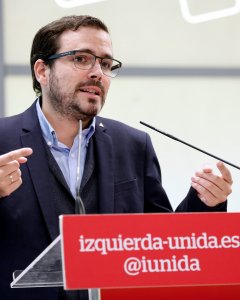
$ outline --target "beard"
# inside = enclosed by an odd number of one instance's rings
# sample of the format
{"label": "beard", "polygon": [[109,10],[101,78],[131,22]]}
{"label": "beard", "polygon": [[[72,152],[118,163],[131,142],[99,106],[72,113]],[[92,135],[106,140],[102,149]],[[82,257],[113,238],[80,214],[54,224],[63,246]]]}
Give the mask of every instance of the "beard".
{"label": "beard", "polygon": [[[76,121],[83,120],[81,121],[89,120],[96,116],[99,112],[103,106],[105,102],[105,94],[104,89],[100,81],[89,80],[85,82],[81,82],[76,86],[75,91],[71,93],[63,92],[60,84],[58,78],[52,73],[49,78],[49,85],[48,98],[52,107],[53,107],[54,111],[58,113],[61,117],[66,118],[69,120],[78,120]],[[89,94],[89,98],[83,100],[84,102],[88,101],[87,104],[82,103],[81,99],[79,98],[80,88],[85,86],[97,86],[101,89],[102,93],[101,100],[101,104],[100,109],[97,104],[97,100],[93,98]]]}

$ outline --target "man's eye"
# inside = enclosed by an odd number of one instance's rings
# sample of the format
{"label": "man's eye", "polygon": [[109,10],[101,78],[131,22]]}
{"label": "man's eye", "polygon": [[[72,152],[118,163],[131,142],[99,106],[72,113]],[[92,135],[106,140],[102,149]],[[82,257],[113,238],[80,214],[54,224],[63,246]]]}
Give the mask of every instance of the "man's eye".
{"label": "man's eye", "polygon": [[74,57],[74,61],[79,63],[83,63],[83,64],[88,62],[87,57],[86,57],[82,55],[79,55]]}
{"label": "man's eye", "polygon": [[101,65],[102,65],[103,68],[109,70],[111,69],[112,65],[112,61],[110,60],[105,61],[107,60],[103,60]]}

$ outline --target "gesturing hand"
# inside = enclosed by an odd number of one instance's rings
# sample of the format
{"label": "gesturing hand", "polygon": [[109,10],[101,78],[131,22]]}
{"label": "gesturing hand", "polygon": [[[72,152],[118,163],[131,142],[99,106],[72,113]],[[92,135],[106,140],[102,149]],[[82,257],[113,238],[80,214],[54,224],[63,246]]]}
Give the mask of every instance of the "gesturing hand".
{"label": "gesturing hand", "polygon": [[27,160],[26,156],[28,156],[32,154],[32,149],[30,148],[20,148],[22,149],[15,150],[7,153],[0,156],[0,197],[3,197],[8,196],[19,187],[22,183],[20,164],[25,163]]}
{"label": "gesturing hand", "polygon": [[192,182],[192,187],[198,192],[198,196],[206,205],[211,207],[215,206],[220,203],[224,202],[232,191],[231,188],[233,182],[231,174],[228,168],[222,162],[218,162],[217,167],[222,175],[219,176],[214,174],[211,167],[205,167],[202,171],[198,172],[191,178]]}

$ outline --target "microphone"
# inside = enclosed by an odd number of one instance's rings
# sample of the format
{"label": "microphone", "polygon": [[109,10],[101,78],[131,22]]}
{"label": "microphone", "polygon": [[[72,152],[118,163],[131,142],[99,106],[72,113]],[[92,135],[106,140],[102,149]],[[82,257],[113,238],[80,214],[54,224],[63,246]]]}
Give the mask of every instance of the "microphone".
{"label": "microphone", "polygon": [[240,167],[235,165],[235,164],[229,162],[212,154],[194,146],[184,141],[179,139],[172,135],[162,131],[144,122],[140,121],[141,124],[154,130],[168,137],[186,145],[207,155],[212,157],[225,163],[235,168],[240,170]]}
{"label": "microphone", "polygon": [[76,197],[75,208],[76,214],[86,214],[85,207],[80,195],[80,182],[81,184],[80,176],[80,172],[81,154],[82,134],[82,122],[83,121],[79,120],[79,124],[78,139],[78,150],[77,161],[77,165],[76,184]]}

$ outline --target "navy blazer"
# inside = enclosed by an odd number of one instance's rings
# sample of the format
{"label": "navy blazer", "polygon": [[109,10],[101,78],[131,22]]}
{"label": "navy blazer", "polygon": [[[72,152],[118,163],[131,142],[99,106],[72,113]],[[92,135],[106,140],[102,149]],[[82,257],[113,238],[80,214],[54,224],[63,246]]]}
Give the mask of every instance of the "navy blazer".
{"label": "navy blazer", "polygon": [[[42,135],[36,111],[36,101],[32,106],[24,112],[15,116],[0,119],[0,155],[22,147],[29,147],[33,148],[33,154],[28,158],[28,162],[21,166],[23,183],[20,188],[7,197],[0,199],[0,300],[57,300],[58,288],[50,288],[10,289],[13,270],[24,270],[51,242],[59,233],[58,221],[50,195],[51,185],[48,179],[50,173]],[[172,212],[172,207],[162,186],[160,166],[148,134],[119,122],[104,118],[96,117],[96,130],[94,136],[96,148],[98,177],[99,207],[100,213],[131,213],[154,212]],[[177,211],[211,211],[216,209],[205,206],[198,198],[194,190],[191,188],[187,196],[177,209]],[[218,207],[218,211],[226,211],[226,204]]]}

